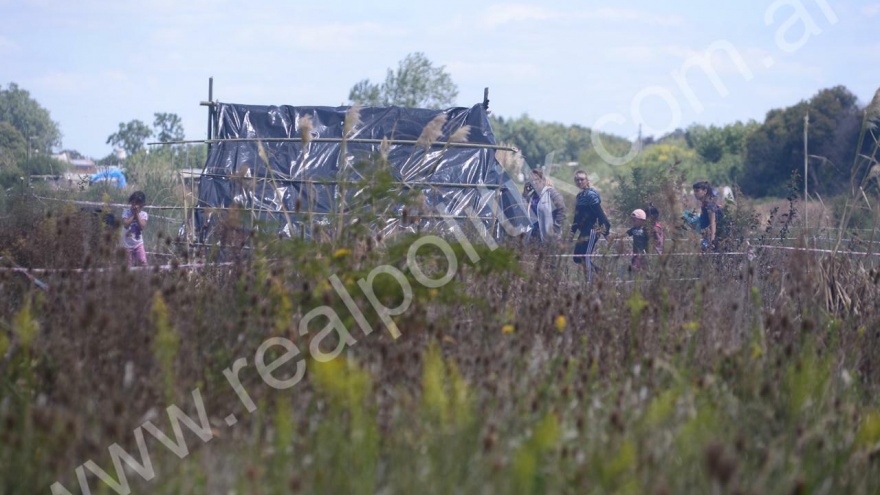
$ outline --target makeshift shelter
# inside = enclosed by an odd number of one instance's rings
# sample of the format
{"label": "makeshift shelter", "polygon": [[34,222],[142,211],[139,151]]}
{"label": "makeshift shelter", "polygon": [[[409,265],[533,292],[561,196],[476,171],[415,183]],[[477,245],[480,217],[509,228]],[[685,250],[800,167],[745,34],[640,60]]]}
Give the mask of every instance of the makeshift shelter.
{"label": "makeshift shelter", "polygon": [[200,180],[194,227],[201,242],[213,243],[224,212],[236,210],[284,235],[311,239],[315,231],[329,232],[348,224],[336,220],[369,192],[370,178],[383,165],[393,178],[390,185],[399,190],[417,193],[421,200],[417,206],[398,204],[373,212],[378,220],[370,228],[387,236],[400,231],[449,230],[455,221],[480,224],[493,237],[523,233],[529,231],[528,213],[518,188],[495,158],[496,150],[507,149],[497,145],[484,104],[438,110],[397,107],[309,107],[248,105],[211,102],[214,135]]}

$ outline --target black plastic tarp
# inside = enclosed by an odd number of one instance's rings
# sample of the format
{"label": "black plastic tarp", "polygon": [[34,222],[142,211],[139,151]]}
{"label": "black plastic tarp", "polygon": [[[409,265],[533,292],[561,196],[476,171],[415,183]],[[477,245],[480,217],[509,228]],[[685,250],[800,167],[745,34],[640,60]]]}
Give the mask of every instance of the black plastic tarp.
{"label": "black plastic tarp", "polygon": [[387,235],[404,230],[449,229],[451,220],[470,223],[474,215],[492,236],[527,232],[530,224],[520,191],[494,156],[496,143],[484,105],[437,110],[397,107],[314,107],[268,106],[216,103],[214,109],[216,133],[199,184],[199,201],[194,220],[202,242],[214,242],[212,234],[226,209],[239,209],[283,235],[310,238],[316,224],[330,230],[338,225],[332,219],[342,205],[356,204],[380,156],[398,187],[422,193],[422,203],[416,215],[410,212],[407,222],[403,204],[374,213],[380,218],[372,228]]}

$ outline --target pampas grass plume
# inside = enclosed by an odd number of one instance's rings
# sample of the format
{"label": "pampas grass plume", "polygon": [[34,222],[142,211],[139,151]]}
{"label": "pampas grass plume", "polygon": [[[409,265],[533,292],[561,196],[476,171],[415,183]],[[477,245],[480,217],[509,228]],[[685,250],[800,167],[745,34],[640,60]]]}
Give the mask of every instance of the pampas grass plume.
{"label": "pampas grass plume", "polygon": [[471,127],[468,125],[466,125],[461,127],[452,134],[449,141],[452,143],[464,143],[468,142]]}
{"label": "pampas grass plume", "polygon": [[354,131],[360,122],[360,113],[362,106],[356,105],[349,108],[345,115],[343,130],[343,135],[347,137]]}
{"label": "pampas grass plume", "polygon": [[880,88],[878,88],[871,102],[866,109],[866,120],[870,129],[873,129],[880,125]]}
{"label": "pampas grass plume", "polygon": [[389,139],[386,137],[381,140],[380,146],[380,155],[383,160],[387,162],[390,151],[391,143]]}
{"label": "pampas grass plume", "polygon": [[300,135],[302,142],[304,146],[310,142],[312,138],[311,132],[314,128],[311,115],[303,115],[298,121]]}
{"label": "pampas grass plume", "polygon": [[442,129],[448,118],[446,114],[442,113],[432,119],[425,127],[417,140],[416,145],[421,146],[427,149],[442,135]]}

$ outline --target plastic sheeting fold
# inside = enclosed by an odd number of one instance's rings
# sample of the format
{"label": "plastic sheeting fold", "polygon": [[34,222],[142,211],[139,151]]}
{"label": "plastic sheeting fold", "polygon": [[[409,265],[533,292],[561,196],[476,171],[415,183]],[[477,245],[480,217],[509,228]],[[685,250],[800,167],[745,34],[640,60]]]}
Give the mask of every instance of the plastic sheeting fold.
{"label": "plastic sheeting fold", "polygon": [[[384,154],[395,189],[420,196],[421,205],[404,213],[405,204],[383,205],[382,210],[372,212],[378,220],[370,228],[387,236],[403,231],[450,230],[452,220],[471,223],[473,216],[494,237],[528,232],[530,224],[520,191],[494,156],[496,141],[483,105],[435,110],[398,107],[315,107],[269,106],[217,103],[214,111],[217,132],[199,182],[199,204],[194,216],[200,242],[214,242],[228,208],[239,207],[255,220],[282,235],[311,238],[317,227],[328,233],[339,226],[333,218],[341,209],[360,204],[359,199],[377,191],[367,191],[368,184]],[[450,140],[463,126],[470,126],[465,143],[458,147]],[[424,145],[433,128],[435,137],[431,146]],[[363,211],[348,212],[351,220]],[[307,131],[308,143],[300,138]]]}

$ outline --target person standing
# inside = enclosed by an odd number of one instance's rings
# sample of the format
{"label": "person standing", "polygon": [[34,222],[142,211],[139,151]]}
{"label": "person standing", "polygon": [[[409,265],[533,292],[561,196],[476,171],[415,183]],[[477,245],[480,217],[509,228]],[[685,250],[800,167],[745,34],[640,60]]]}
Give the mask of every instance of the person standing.
{"label": "person standing", "polygon": [[148,219],[148,214],[142,210],[145,204],[146,200],[145,194],[141,191],[135,191],[130,196],[128,200],[129,204],[129,208],[124,209],[122,215],[122,245],[127,250],[129,266],[146,265],[147,263],[143,237],[143,231],[146,226]]}
{"label": "person standing", "polygon": [[539,195],[534,186],[536,180],[543,175],[541,171],[537,169],[533,169],[530,174],[530,177],[525,182],[522,195],[528,207],[529,216],[532,226],[530,234],[533,237],[537,235],[538,228],[537,219],[537,206],[539,199]]}
{"label": "person standing", "polygon": [[562,227],[566,214],[564,198],[553,186],[551,181],[543,176],[541,170],[532,170],[532,177],[533,187],[538,199],[535,209],[536,222],[533,228],[532,235],[537,237],[542,242],[560,238],[562,231]]}
{"label": "person standing", "polygon": [[644,258],[648,251],[649,239],[649,232],[646,226],[647,216],[645,211],[641,209],[636,209],[630,214],[631,224],[631,228],[626,231],[626,235],[632,237],[632,255],[631,262],[633,270],[641,270],[644,266],[645,261]]}
{"label": "person standing", "polygon": [[617,240],[627,236],[632,238],[632,251],[631,266],[634,271],[639,271],[646,267],[646,256],[649,250],[649,245],[651,242],[652,234],[647,222],[648,217],[644,209],[635,209],[630,216],[630,228],[624,233],[609,236],[609,240]]}
{"label": "person standing", "polygon": [[573,241],[577,234],[577,239],[574,249],[574,262],[582,266],[586,280],[591,283],[593,273],[595,269],[591,256],[595,248],[599,235],[607,236],[611,228],[610,223],[602,207],[599,192],[592,188],[586,172],[578,169],[574,176],[575,185],[581,190],[576,197],[574,217],[569,239]]}
{"label": "person standing", "polygon": [[659,220],[660,216],[659,210],[651,203],[646,211],[647,215],[648,223],[651,227],[650,234],[650,245],[652,250],[658,255],[663,254],[665,237],[664,229]]}
{"label": "person standing", "polygon": [[701,204],[701,213],[699,219],[700,232],[702,237],[701,246],[703,252],[712,251],[716,251],[718,247],[717,242],[717,237],[718,225],[721,219],[721,210],[716,201],[716,196],[709,181],[701,181],[693,184],[693,192],[694,196]]}

